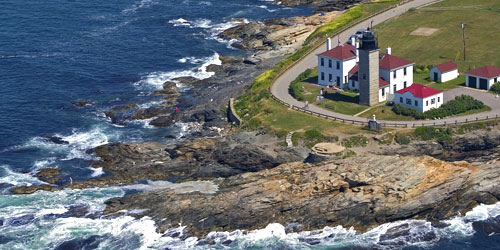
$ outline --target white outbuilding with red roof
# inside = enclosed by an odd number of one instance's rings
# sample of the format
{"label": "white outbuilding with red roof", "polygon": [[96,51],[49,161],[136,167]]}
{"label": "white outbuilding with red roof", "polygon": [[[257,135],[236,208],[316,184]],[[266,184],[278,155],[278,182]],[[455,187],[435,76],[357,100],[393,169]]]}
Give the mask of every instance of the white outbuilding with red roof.
{"label": "white outbuilding with red roof", "polygon": [[443,92],[437,90],[426,86],[414,83],[410,86],[406,88],[397,91],[395,95],[394,102],[396,104],[400,104],[407,107],[416,109],[421,112],[425,112],[433,108],[439,108],[443,103]]}
{"label": "white outbuilding with red roof", "polygon": [[438,82],[445,82],[458,78],[459,75],[458,70],[458,66],[453,61],[450,61],[437,65],[430,70],[430,77],[433,81]]}
{"label": "white outbuilding with red roof", "polygon": [[487,66],[470,71],[466,73],[466,84],[468,87],[489,90],[494,83],[500,82],[500,68],[492,66]]}

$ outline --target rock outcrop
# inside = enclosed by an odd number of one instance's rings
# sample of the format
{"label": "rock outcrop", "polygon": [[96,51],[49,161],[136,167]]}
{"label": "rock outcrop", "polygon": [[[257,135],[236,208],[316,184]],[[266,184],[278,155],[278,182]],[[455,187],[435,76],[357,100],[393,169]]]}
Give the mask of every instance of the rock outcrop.
{"label": "rock outcrop", "polygon": [[353,226],[359,229],[365,229],[382,223],[409,218],[427,219],[432,221],[446,218],[471,208],[479,203],[494,203],[500,198],[500,189],[494,187],[500,178],[499,163],[494,161],[479,165],[473,165],[466,162],[449,163],[426,156],[416,157],[388,156],[365,156],[333,161],[316,166],[299,162],[286,164],[270,169],[228,177],[219,184],[219,192],[214,195],[200,194],[176,194],[169,190],[156,191],[154,195],[147,193],[127,195],[121,198],[112,199],[107,202],[106,215],[123,209],[148,208],[144,215],[151,216],[156,219],[160,229],[164,230],[182,223],[190,233],[202,237],[211,231],[230,231],[238,229],[249,229],[264,228],[267,224],[276,222],[286,225],[290,223],[301,225],[298,230],[311,230],[333,225]]}

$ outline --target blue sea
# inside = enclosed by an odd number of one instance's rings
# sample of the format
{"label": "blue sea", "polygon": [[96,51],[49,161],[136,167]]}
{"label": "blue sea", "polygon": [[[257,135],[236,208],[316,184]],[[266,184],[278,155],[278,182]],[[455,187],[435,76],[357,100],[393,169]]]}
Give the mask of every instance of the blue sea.
{"label": "blue sea", "polygon": [[[203,79],[211,76],[205,66],[219,62],[219,55],[243,56],[249,53],[231,48],[230,41],[222,41],[216,35],[239,22],[311,14],[314,10],[308,6],[282,7],[269,1],[249,0],[143,0],[73,1],[53,0],[41,1],[19,0],[2,0],[0,7],[0,249],[233,249],[362,249],[367,248],[500,249],[500,237],[474,229],[473,222],[488,221],[500,215],[500,205],[482,205],[467,214],[447,220],[444,227],[435,227],[424,221],[404,221],[383,225],[363,234],[341,226],[310,232],[286,234],[282,225],[272,224],[265,228],[247,233],[237,232],[215,232],[209,235],[217,244],[209,246],[197,246],[198,239],[191,237],[173,237],[171,233],[182,230],[182,225],[164,234],[158,234],[152,218],[135,219],[127,215],[116,218],[106,218],[99,216],[107,199],[125,195],[128,191],[145,189],[143,185],[48,192],[40,191],[30,195],[11,195],[9,190],[12,186],[42,184],[35,176],[40,169],[50,167],[63,169],[63,177],[78,180],[92,178],[105,174],[102,169],[89,167],[94,158],[87,150],[111,142],[156,140],[168,142],[164,135],[182,135],[191,132],[191,124],[178,123],[169,128],[155,128],[148,125],[148,121],[132,121],[120,126],[112,124],[103,113],[110,108],[129,103],[137,103],[143,108],[159,103],[159,98],[147,94],[161,88],[165,81],[182,76],[191,76]],[[80,218],[69,212],[82,207],[88,210],[87,216]],[[69,144],[57,144],[47,140],[46,136],[58,136]],[[92,101],[94,105],[78,108],[72,104],[77,101]],[[405,232],[392,237],[387,232],[393,232],[395,227]],[[163,182],[150,182],[153,187],[161,187]]]}

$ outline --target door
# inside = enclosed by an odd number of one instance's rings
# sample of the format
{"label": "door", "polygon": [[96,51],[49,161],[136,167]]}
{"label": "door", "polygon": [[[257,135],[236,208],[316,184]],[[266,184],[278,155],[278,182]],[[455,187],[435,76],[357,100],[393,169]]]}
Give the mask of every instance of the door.
{"label": "door", "polygon": [[438,73],[436,72],[434,72],[434,81],[437,82],[438,80]]}
{"label": "door", "polygon": [[469,87],[473,88],[477,88],[476,79],[476,77],[470,76],[469,77],[468,83]]}
{"label": "door", "polygon": [[488,88],[488,84],[487,79],[480,78],[479,82],[480,88],[481,89],[487,90]]}

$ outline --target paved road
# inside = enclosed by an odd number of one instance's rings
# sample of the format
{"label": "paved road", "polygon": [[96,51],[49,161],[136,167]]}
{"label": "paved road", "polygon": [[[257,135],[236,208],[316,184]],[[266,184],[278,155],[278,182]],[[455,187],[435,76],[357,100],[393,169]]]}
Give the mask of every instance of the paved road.
{"label": "paved road", "polygon": [[[290,105],[303,108],[305,104],[293,98],[288,91],[289,84],[301,73],[307,69],[312,68],[317,66],[317,55],[327,50],[324,42],[320,47],[308,55],[279,77],[274,83],[271,89],[272,94],[278,99]],[[453,98],[454,95],[458,95],[461,91],[467,91],[465,94],[472,93],[475,98],[483,101],[488,100],[486,104],[492,108],[492,111],[482,113],[473,115],[451,118],[442,119],[438,121],[439,124],[448,123],[461,122],[479,119],[485,119],[487,116],[491,118],[497,115],[500,117],[500,99],[496,99],[494,95],[465,88],[459,88],[445,93],[444,99],[449,101],[448,97]],[[409,9],[425,5],[438,0],[413,0],[413,1],[400,5],[394,8],[362,22],[354,26],[339,34],[341,42],[347,41],[350,36],[360,29],[369,27],[371,22],[376,25],[394,17],[398,16],[404,13]],[[325,115],[335,117],[341,119],[352,120],[366,123],[369,119],[351,116],[330,111],[310,104],[308,110]],[[405,125],[420,125],[424,124],[429,125],[436,123],[436,121],[384,121],[380,120],[379,123],[387,123]],[[332,45],[337,46],[337,36],[332,39]]]}

